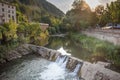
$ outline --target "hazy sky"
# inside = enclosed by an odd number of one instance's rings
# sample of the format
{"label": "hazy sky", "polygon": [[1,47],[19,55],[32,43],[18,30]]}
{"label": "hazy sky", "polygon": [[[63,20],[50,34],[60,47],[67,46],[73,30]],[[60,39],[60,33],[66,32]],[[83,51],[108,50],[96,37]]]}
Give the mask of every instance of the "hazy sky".
{"label": "hazy sky", "polygon": [[[46,0],[48,1],[55,5],[57,7],[65,13],[73,7],[71,6],[74,1],[75,0]],[[101,4],[104,5],[107,3],[111,3],[109,2],[114,1],[116,0],[86,0],[86,1],[89,5],[91,8],[97,7],[96,6]]]}
{"label": "hazy sky", "polygon": [[48,1],[55,5],[57,7],[64,12],[65,12],[71,9],[73,7],[71,6],[74,0],[46,0]]}

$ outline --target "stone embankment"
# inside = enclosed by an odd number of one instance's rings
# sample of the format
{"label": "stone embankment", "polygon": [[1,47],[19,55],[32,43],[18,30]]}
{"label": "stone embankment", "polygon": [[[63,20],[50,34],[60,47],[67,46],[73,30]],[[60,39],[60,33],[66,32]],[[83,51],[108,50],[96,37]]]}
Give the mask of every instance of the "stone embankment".
{"label": "stone embankment", "polygon": [[90,30],[82,31],[82,33],[88,36],[94,37],[99,39],[107,41],[113,43],[115,45],[120,45],[120,30],[118,29],[119,30],[113,29],[104,30],[100,29],[94,29]]}
{"label": "stone embankment", "polygon": [[99,64],[94,64],[84,61],[81,60],[74,57],[69,56],[65,55],[63,55],[59,52],[55,50],[49,49],[44,47],[32,45],[30,44],[25,44],[21,46],[12,51],[7,54],[5,59],[4,59],[6,62],[15,59],[22,57],[23,55],[32,54],[36,54],[41,56],[41,57],[51,61],[55,61],[63,64],[60,65],[62,65],[66,68],[72,72],[76,73],[79,77],[81,77],[85,80],[120,80],[120,73],[115,72],[109,69],[108,69],[104,67],[109,65],[110,64],[106,64],[102,62],[97,63]]}

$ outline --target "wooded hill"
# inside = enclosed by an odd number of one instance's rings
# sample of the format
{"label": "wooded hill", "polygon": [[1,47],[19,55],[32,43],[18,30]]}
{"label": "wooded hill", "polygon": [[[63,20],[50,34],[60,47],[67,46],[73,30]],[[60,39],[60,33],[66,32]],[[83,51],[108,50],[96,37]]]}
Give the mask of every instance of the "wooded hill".
{"label": "wooded hill", "polygon": [[[47,1],[45,0],[0,0],[0,2],[3,1],[1,2],[6,2],[16,5],[17,11],[22,12],[22,14],[26,15],[29,20],[30,21],[34,21],[32,20],[37,21],[42,21],[42,18],[43,20],[45,16],[46,17],[52,17],[59,18],[63,16],[65,14],[53,5]],[[44,22],[44,20],[43,21]]]}

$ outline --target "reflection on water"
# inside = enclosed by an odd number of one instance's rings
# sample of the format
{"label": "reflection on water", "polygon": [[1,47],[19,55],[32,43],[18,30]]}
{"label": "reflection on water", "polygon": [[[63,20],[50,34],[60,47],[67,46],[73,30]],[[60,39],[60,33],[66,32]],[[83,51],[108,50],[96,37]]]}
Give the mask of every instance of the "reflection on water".
{"label": "reflection on water", "polygon": [[38,40],[38,44],[39,46],[43,46],[47,44],[48,44],[48,39],[50,38],[42,38],[42,40],[41,38],[39,42]]}
{"label": "reflection on water", "polygon": [[[97,63],[95,62],[99,61],[106,62],[111,60],[107,60],[107,57],[109,56],[105,56],[102,54],[97,54],[100,52],[93,53],[95,51],[90,51],[83,47],[82,44],[81,44],[66,37],[51,37],[49,40],[49,44],[45,46],[49,48],[58,50],[60,52],[65,55],[70,55],[80,59],[94,63]],[[120,68],[119,65],[117,66],[113,64],[112,65],[107,68],[109,68],[118,72],[120,72]],[[92,46],[87,46],[90,47],[95,48]],[[111,55],[112,57],[112,54]]]}
{"label": "reflection on water", "polygon": [[49,40],[49,44],[45,46],[52,49],[55,49],[59,51],[63,54],[65,55],[65,54],[73,56],[78,58],[81,59],[85,60],[90,61],[90,55],[93,53],[91,53],[85,49],[81,47],[81,45],[71,40],[66,37],[51,37]]}

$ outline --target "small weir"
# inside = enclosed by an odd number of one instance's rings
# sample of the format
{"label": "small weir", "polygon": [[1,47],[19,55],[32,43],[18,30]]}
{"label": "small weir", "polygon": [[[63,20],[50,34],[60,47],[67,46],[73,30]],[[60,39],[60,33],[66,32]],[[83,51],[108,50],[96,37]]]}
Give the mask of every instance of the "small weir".
{"label": "small weir", "polygon": [[61,60],[61,67],[60,64],[57,62],[52,62],[48,60],[41,58],[35,55],[29,55],[27,56],[26,56],[20,59],[18,59],[14,61],[12,61],[5,66],[4,67],[2,70],[1,72],[0,70],[0,80],[80,80],[79,77],[75,76],[72,76],[71,72],[65,68],[66,63],[68,58],[65,55],[65,58],[61,58],[66,60]]}
{"label": "small weir", "polygon": [[[66,78],[69,80],[98,80],[96,79],[103,80],[101,79],[106,80],[118,80],[120,79],[120,74],[111,70],[110,70],[104,67],[106,66],[98,64],[96,63],[97,64],[93,64],[89,62],[84,61],[74,57],[70,56],[69,52],[68,55],[65,51],[64,52],[62,47],[59,51],[58,49],[58,51],[49,49],[47,48],[42,48],[43,49],[45,50],[42,50],[46,52],[36,52],[36,53],[41,55],[42,57],[47,59],[56,63],[61,67],[64,69],[67,69],[69,72],[70,78]],[[48,57],[52,58],[50,59],[46,58]],[[115,76],[119,76],[119,77],[115,77]],[[40,49],[41,49],[41,47],[39,47]],[[107,63],[102,63],[105,64]],[[101,75],[102,73],[102,77]]]}
{"label": "small weir", "polygon": [[81,67],[81,64],[77,64],[75,68],[73,73],[76,75],[77,75]]}
{"label": "small weir", "polygon": [[[6,67],[0,68],[3,70],[1,71],[0,72],[0,80],[120,80],[120,74],[111,70],[108,69],[104,67],[104,65],[101,66],[102,62],[99,64],[94,64],[84,61],[81,60],[66,54],[61,53],[56,50],[49,49],[44,47],[27,44],[27,45],[21,47],[24,48],[25,52],[29,52],[27,53],[34,55],[32,54],[37,55],[37,57],[28,59],[28,56],[19,63],[14,65],[13,66],[14,62],[12,62],[12,65],[7,65],[5,70],[4,68]],[[10,60],[11,60],[15,59],[17,57],[13,57],[14,55],[13,56],[12,54],[13,59],[11,57],[11,56],[7,58]],[[22,52],[20,47],[19,51],[20,53],[18,54],[23,54],[23,50]],[[15,51],[14,54],[16,54]],[[18,61],[20,61],[19,59]],[[27,59],[29,60],[26,60]]]}
{"label": "small weir", "polygon": [[[60,66],[63,68],[67,68],[67,67],[69,64],[70,58],[68,56],[64,55],[59,55],[61,56],[58,56],[55,62]],[[70,73],[74,75],[72,76],[78,76],[81,68],[82,67],[82,63],[77,63],[76,65],[68,69],[72,69],[70,71],[72,72]],[[75,60],[72,64],[76,63]]]}

